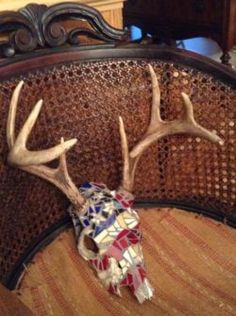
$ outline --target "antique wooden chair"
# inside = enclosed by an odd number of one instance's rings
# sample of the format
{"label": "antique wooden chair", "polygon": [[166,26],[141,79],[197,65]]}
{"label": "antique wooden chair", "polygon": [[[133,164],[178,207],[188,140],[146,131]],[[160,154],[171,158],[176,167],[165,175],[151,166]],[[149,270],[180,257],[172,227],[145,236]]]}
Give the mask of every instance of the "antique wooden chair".
{"label": "antique wooden chair", "polygon": [[[38,5],[30,5],[18,12],[0,13],[0,30],[10,36],[0,46],[0,149],[0,273],[1,283],[18,294],[20,299],[37,315],[98,315],[102,314],[127,315],[214,315],[234,315],[236,308],[236,259],[235,252],[236,232],[231,226],[236,226],[236,130],[236,74],[228,68],[198,55],[179,50],[158,48],[154,46],[136,46],[125,42],[124,32],[108,25],[97,11],[83,5],[67,3],[49,7]],[[147,68],[148,62],[153,66],[158,76],[161,93],[161,117],[166,120],[172,120],[181,116],[183,110],[181,92],[187,93],[191,99],[197,121],[209,130],[215,130],[224,141],[223,146],[217,146],[199,138],[183,135],[169,136],[152,145],[140,160],[135,181],[136,206],[139,210],[144,238],[143,245],[149,277],[155,289],[155,299],[140,306],[126,290],[121,299],[106,292],[85,262],[78,255],[69,217],[66,213],[69,203],[65,196],[50,184],[34,176],[13,168],[7,164],[6,122],[11,95],[18,82],[23,79],[25,84],[21,94],[16,122],[17,130],[21,127],[32,107],[39,99],[44,98],[44,107],[29,140],[29,149],[45,149],[58,142],[63,135],[66,139],[77,137],[79,142],[68,154],[68,169],[78,187],[83,181],[94,181],[106,183],[110,188],[116,188],[120,182],[122,165],[118,119],[119,114],[124,118],[130,147],[134,146],[146,130],[150,115],[151,91]],[[91,44],[82,45],[85,35],[95,41]],[[83,22],[79,26],[74,23],[79,20]],[[72,21],[68,29],[66,21]]]}

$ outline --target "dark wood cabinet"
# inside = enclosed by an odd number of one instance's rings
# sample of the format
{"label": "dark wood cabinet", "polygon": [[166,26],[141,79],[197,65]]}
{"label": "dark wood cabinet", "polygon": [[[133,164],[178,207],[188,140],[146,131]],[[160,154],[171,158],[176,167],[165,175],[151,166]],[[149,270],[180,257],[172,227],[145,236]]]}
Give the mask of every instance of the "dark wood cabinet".
{"label": "dark wood cabinet", "polygon": [[218,42],[223,52],[221,59],[224,64],[229,64],[230,57],[228,52],[236,42],[236,0],[151,0],[129,0],[125,2],[124,11],[124,22],[126,26],[135,25],[140,27],[144,33],[151,33],[156,39],[168,42],[172,40],[179,40],[198,36],[209,37]]}

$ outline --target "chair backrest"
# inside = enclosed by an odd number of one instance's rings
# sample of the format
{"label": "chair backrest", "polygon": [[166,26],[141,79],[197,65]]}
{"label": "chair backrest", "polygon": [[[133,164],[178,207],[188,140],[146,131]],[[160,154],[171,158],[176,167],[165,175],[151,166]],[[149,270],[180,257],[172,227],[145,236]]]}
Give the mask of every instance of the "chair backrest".
{"label": "chair backrest", "polygon": [[[98,13],[85,6],[73,5],[74,11],[67,8],[67,19],[86,18],[96,30],[84,32],[77,30],[73,34],[85,34],[107,41],[111,44],[93,46],[67,46],[74,41],[69,41],[68,31],[64,41],[53,42],[48,34],[49,30],[61,30],[58,25],[60,16],[64,19],[65,15],[60,6],[44,9],[39,20],[42,28],[31,28],[22,24],[18,13],[14,33],[10,32],[12,40],[1,45],[3,57],[0,61],[0,149],[0,280],[10,287],[14,284],[16,271],[22,269],[22,264],[32,254],[32,250],[36,251],[46,236],[53,231],[60,230],[67,221],[65,218],[68,201],[56,188],[38,178],[8,166],[6,160],[8,151],[5,128],[11,94],[18,81],[22,79],[26,82],[20,98],[17,117],[17,129],[21,126],[33,106],[39,98],[44,98],[44,107],[29,142],[30,148],[37,149],[46,148],[58,142],[61,136],[67,138],[78,137],[78,144],[68,153],[68,162],[70,173],[78,186],[85,181],[94,181],[106,183],[110,188],[117,188],[120,182],[122,165],[117,116],[121,115],[125,121],[130,147],[134,146],[144,133],[150,116],[151,94],[149,78],[147,74],[147,64],[151,62],[159,78],[161,93],[161,114],[164,119],[171,120],[181,115],[182,103],[180,95],[182,91],[189,94],[194,106],[194,111],[197,121],[206,128],[216,131],[225,141],[223,146],[219,147],[200,139],[182,135],[167,137],[149,148],[140,160],[135,180],[135,191],[138,206],[152,205],[173,206],[205,214],[220,220],[224,220],[232,225],[236,225],[236,149],[236,76],[235,72],[219,64],[197,55],[185,51],[144,46],[121,45],[117,41],[123,39],[123,32],[108,27]],[[8,17],[14,13],[5,13],[0,16],[0,25],[10,30]],[[25,44],[31,37],[31,46],[20,46],[23,40]],[[34,29],[43,29],[43,33],[34,33]],[[49,42],[54,48],[48,48]],[[14,57],[5,57],[17,53]]]}

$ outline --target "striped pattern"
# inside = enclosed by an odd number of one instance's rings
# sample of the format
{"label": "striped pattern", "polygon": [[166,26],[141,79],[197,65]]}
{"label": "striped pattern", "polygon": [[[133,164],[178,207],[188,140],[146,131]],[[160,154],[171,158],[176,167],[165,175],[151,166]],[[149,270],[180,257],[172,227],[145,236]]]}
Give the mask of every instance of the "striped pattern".
{"label": "striped pattern", "polygon": [[34,263],[29,266],[21,284],[19,298],[37,315],[123,315],[158,315],[213,316],[236,315],[236,230],[204,217],[199,217],[194,214],[181,211],[166,209],[159,210],[155,209],[140,210],[141,224],[143,235],[143,249],[149,278],[155,289],[155,296],[153,300],[140,305],[127,289],[123,289],[123,299],[109,294],[95,277],[93,272],[82,258],[78,255],[72,230],[64,232],[53,242],[35,257]]}

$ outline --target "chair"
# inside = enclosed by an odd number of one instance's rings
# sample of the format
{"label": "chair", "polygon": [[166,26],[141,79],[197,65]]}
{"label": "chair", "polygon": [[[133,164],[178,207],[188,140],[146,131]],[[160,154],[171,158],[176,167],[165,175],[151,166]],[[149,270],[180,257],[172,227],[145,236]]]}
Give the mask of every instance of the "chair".
{"label": "chair", "polygon": [[[16,13],[8,12],[0,13],[0,29],[9,34],[11,39],[1,44],[0,77],[0,144],[1,148],[0,169],[0,262],[1,282],[19,295],[20,299],[37,315],[46,315],[52,312],[57,315],[98,315],[102,314],[127,315],[169,315],[227,315],[235,310],[235,289],[236,277],[234,247],[236,236],[233,228],[236,224],[236,173],[235,158],[236,77],[235,72],[222,65],[195,54],[180,50],[128,44],[124,42],[124,33],[107,25],[98,12],[86,6],[77,4],[59,4],[51,7],[31,5]],[[134,146],[144,133],[150,116],[151,91],[147,71],[147,63],[152,64],[159,78],[161,93],[161,114],[163,119],[171,120],[180,116],[183,109],[180,94],[183,90],[190,95],[197,121],[209,130],[215,130],[224,140],[224,145],[220,147],[201,139],[182,135],[167,137],[150,147],[140,160],[135,181],[136,206],[139,210],[144,237],[143,247],[146,258],[148,272],[156,290],[156,295],[153,301],[140,305],[124,290],[123,299],[108,294],[78,254],[67,211],[70,202],[55,188],[41,179],[9,166],[6,161],[8,152],[5,129],[9,104],[12,92],[18,82],[23,79],[25,83],[19,105],[16,126],[20,127],[38,99],[44,98],[44,108],[28,142],[31,149],[47,148],[57,143],[62,135],[67,139],[77,137],[79,142],[68,154],[69,171],[78,186],[85,181],[94,181],[106,183],[110,189],[118,188],[121,177],[122,162],[117,118],[120,114],[125,121],[130,147]],[[89,28],[68,29],[60,21],[82,19],[88,21]],[[83,45],[78,39],[85,35],[97,41],[91,45]]]}

